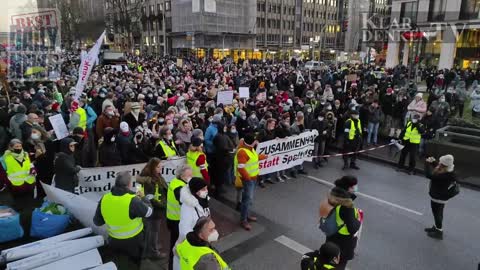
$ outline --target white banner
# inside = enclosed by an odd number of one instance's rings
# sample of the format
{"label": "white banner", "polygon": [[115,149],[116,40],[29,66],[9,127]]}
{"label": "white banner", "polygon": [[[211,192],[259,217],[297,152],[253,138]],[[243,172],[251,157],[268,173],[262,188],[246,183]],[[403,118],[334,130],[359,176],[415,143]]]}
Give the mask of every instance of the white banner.
{"label": "white banner", "polygon": [[257,147],[257,153],[268,155],[268,159],[260,161],[260,175],[267,174],[287,169],[301,164],[305,161],[311,161],[314,153],[314,141],[318,134],[317,130],[302,132],[301,134],[281,139],[272,140],[260,143]]}
{"label": "white banner", "polygon": [[[147,163],[142,163],[140,164],[136,164],[119,166],[105,167],[85,168],[81,170],[78,175],[79,177],[79,184],[75,189],[75,193],[79,195],[95,201],[99,201],[103,194],[109,192],[114,185],[117,172],[129,171],[135,180],[135,176],[139,175]],[[162,175],[167,182],[170,182],[175,176],[175,172],[177,168],[185,163],[185,157],[180,157],[162,162]]]}
{"label": "white banner", "polygon": [[84,89],[91,72],[94,66],[98,60],[98,55],[102,44],[105,37],[105,31],[104,31],[94,45],[90,50],[87,55],[84,55],[79,68],[78,80],[75,88],[76,90],[74,100],[78,100],[82,93]]}

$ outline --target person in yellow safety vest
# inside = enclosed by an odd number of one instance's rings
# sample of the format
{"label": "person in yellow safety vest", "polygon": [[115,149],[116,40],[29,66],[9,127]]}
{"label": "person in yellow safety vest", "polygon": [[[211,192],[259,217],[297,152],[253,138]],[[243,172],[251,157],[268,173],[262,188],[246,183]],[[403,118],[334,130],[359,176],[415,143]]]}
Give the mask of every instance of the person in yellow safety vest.
{"label": "person in yellow safety vest", "polygon": [[339,179],[334,182],[335,186],[331,191],[328,197],[328,202],[335,210],[335,214],[337,226],[339,229],[337,233],[327,237],[326,241],[334,243],[341,249],[341,258],[335,269],[345,269],[348,261],[353,259],[357,242],[357,235],[363,220],[363,214],[361,214],[360,210],[354,207],[353,201],[356,197],[355,193],[358,189],[358,179],[350,174]]}
{"label": "person in yellow safety vest", "polygon": [[98,204],[95,215],[93,219],[95,225],[99,226],[106,225],[107,230],[109,237],[109,245],[115,252],[122,253],[129,257],[138,267],[140,266],[145,238],[144,235],[144,225],[142,219],[151,217],[153,210],[149,202],[154,196],[150,194],[144,196],[139,192],[132,191],[133,187],[132,177],[128,171],[117,173],[114,186],[110,192],[104,195]]}
{"label": "person in yellow safety vest", "polygon": [[267,158],[267,155],[258,155],[254,147],[257,145],[258,141],[256,141],[253,134],[246,134],[240,144],[234,158],[235,178],[235,187],[242,187],[242,197],[240,210],[241,216],[240,224],[244,229],[249,231],[252,228],[249,222],[255,222],[257,218],[249,215],[249,210],[253,202],[253,197],[258,175],[260,170],[259,165],[259,161]]}
{"label": "person in yellow safety vest", "polygon": [[[359,170],[359,168],[356,164],[357,152],[360,148],[363,139],[362,134],[363,131],[361,122],[359,118],[359,112],[355,110],[350,110],[350,117],[346,120],[344,128],[344,145],[343,150],[345,155],[343,157],[344,163],[343,170],[350,168],[354,169]],[[348,162],[350,158],[350,167]],[[352,152],[356,152],[354,153],[346,155]]]}
{"label": "person in yellow safety vest", "polygon": [[179,227],[181,206],[180,199],[181,188],[188,184],[192,177],[192,168],[186,164],[185,164],[176,169],[176,178],[172,179],[168,185],[167,198],[167,210],[166,214],[167,222],[167,226],[170,232],[170,244],[169,265],[169,269],[172,269],[173,263],[173,248],[179,236]]}
{"label": "person in yellow safety vest", "polygon": [[203,140],[197,137],[192,137],[190,146],[188,151],[186,155],[187,164],[192,168],[193,173],[193,177],[198,177],[204,179],[208,186],[210,183],[210,177],[208,171],[208,165],[206,156],[203,150]]}
{"label": "person in yellow safety vest", "polygon": [[319,250],[317,250],[304,254],[301,261],[301,270],[333,270],[338,269],[336,266],[340,261],[341,252],[339,247],[334,243],[330,242],[326,242],[321,246]]}
{"label": "person in yellow safety vest", "polygon": [[215,227],[215,224],[210,217],[200,217],[194,227],[193,231],[188,233],[185,240],[176,247],[176,251],[180,261],[180,270],[229,270],[231,269],[218,253],[211,245],[211,243],[217,241],[219,237],[219,234]]}
{"label": "person in yellow safety vest", "polygon": [[34,167],[30,160],[28,153],[22,149],[22,142],[18,139],[12,139],[9,144],[8,151],[7,149],[1,159],[2,166],[7,175],[8,181],[6,181],[7,187],[0,185],[0,190],[8,187],[14,196],[22,194],[28,194],[33,200],[33,192],[35,188],[36,177]]}
{"label": "person in yellow safety vest", "polygon": [[81,107],[77,101],[72,101],[71,105],[70,106],[70,120],[68,126],[70,132],[73,132],[73,128],[80,127],[84,130],[86,130],[87,124],[87,114],[85,110]]}
{"label": "person in yellow safety vest", "polygon": [[165,160],[170,159],[175,156],[178,156],[178,152],[174,141],[172,131],[169,127],[165,126],[160,130],[160,138],[155,147],[154,154],[154,155],[162,160]]}
{"label": "person in yellow safety vest", "polygon": [[402,140],[404,147],[401,151],[398,167],[397,171],[401,171],[405,170],[404,166],[407,155],[409,155],[409,166],[407,172],[409,175],[413,174],[415,169],[416,163],[416,158],[418,154],[419,146],[421,141],[421,137],[425,130],[423,126],[419,121],[420,117],[419,115],[414,115],[412,119],[408,121],[405,128],[402,132],[400,136]]}
{"label": "person in yellow safety vest", "polygon": [[167,256],[160,252],[159,240],[161,221],[166,209],[167,201],[167,194],[168,186],[165,180],[162,176],[162,167],[161,160],[154,157],[149,160],[141,172],[140,175],[136,176],[136,183],[137,183],[142,185],[141,189],[145,195],[151,194],[154,196],[150,201],[153,208],[153,214],[148,218],[144,219],[146,243],[144,257],[156,260]]}

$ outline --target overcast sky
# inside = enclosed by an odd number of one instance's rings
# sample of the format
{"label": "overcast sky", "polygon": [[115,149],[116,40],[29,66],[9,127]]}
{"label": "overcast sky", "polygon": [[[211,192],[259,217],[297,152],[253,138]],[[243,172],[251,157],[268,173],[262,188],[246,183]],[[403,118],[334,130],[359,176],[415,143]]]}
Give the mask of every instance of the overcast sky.
{"label": "overcast sky", "polygon": [[[9,28],[10,22],[10,15],[13,14],[22,12],[23,8],[23,7],[28,6],[26,7],[35,7],[36,9],[36,0],[8,0],[6,1],[7,5],[7,8],[0,8],[0,32],[7,32]],[[26,12],[32,11],[31,8]],[[2,6],[4,4],[3,0],[2,2]]]}

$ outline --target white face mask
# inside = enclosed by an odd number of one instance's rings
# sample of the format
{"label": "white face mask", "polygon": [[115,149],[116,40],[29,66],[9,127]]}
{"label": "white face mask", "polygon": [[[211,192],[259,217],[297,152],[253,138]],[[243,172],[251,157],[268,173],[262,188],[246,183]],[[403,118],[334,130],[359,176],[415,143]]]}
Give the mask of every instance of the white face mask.
{"label": "white face mask", "polygon": [[352,115],[352,118],[355,119],[359,119],[359,115]]}
{"label": "white face mask", "polygon": [[319,122],[320,121],[323,121],[324,119],[324,117],[318,117]]}
{"label": "white face mask", "polygon": [[412,123],[417,123],[418,121],[418,119],[412,119]]}
{"label": "white face mask", "polygon": [[173,124],[168,124],[167,127],[171,130],[173,130]]}
{"label": "white face mask", "polygon": [[203,199],[207,198],[208,194],[208,191],[200,191],[198,195],[199,197]]}
{"label": "white face mask", "polygon": [[214,230],[208,237],[207,241],[210,242],[214,242],[218,241],[219,235],[218,231],[216,230]]}
{"label": "white face mask", "polygon": [[173,136],[174,135],[168,135],[170,136],[166,136],[167,141],[168,140],[172,140]]}
{"label": "white face mask", "polygon": [[354,185],[356,186],[353,186],[353,193],[357,193],[358,191],[358,185]]}
{"label": "white face mask", "polygon": [[31,136],[32,139],[35,140],[39,140],[41,137],[41,135],[37,133],[32,133]]}

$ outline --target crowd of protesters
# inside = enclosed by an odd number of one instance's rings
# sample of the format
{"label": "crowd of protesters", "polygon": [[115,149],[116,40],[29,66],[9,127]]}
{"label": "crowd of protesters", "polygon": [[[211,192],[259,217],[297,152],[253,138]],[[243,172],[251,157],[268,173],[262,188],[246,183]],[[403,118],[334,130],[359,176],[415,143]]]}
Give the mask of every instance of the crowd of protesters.
{"label": "crowd of protesters", "polygon": [[[0,151],[3,155],[0,173],[0,191],[11,195],[14,205],[27,205],[35,190],[42,194],[39,182],[52,183],[53,177],[56,186],[73,193],[78,181],[77,173],[82,167],[113,166],[149,162],[139,180],[148,187],[153,181],[168,187],[153,174],[161,161],[177,156],[186,156],[192,171],[185,173],[204,180],[191,185],[185,200],[186,212],[201,209],[205,215],[210,215],[203,191],[209,189],[212,196],[222,196],[225,184],[234,184],[234,157],[237,149],[247,137],[259,142],[296,135],[306,130],[317,130],[319,135],[315,141],[315,156],[325,155],[341,146],[346,134],[346,122],[359,120],[361,124],[361,143],[357,149],[385,142],[380,138],[401,139],[406,124],[413,118],[422,124],[422,154],[424,142],[433,138],[436,130],[446,125],[450,117],[458,115],[462,118],[467,100],[471,98],[469,110],[475,118],[480,115],[480,72],[471,70],[424,70],[422,76],[427,85],[425,93],[418,91],[416,83],[408,79],[406,68],[402,66],[389,70],[367,65],[347,65],[331,66],[325,71],[307,71],[295,60],[279,63],[264,62],[250,63],[246,60],[235,63],[227,59],[221,61],[184,59],[182,67],[177,66],[174,58],[131,57],[122,72],[103,64],[95,67],[79,100],[74,100],[79,58],[69,53],[64,58],[61,80],[54,82],[10,82],[8,96],[0,97]],[[262,187],[309,173],[303,165],[258,178],[258,184]],[[8,177],[14,159],[22,166],[28,166],[30,178],[18,185]],[[49,117],[61,114],[70,133],[68,137],[57,140]],[[216,98],[219,91],[234,90],[234,98],[231,104],[217,104]],[[180,239],[193,228],[196,221],[183,221]],[[249,87],[250,98],[239,98],[239,87]],[[325,165],[326,158],[317,157],[313,163],[315,170]],[[153,209],[166,209],[164,202],[156,204]],[[148,224],[153,227],[158,226],[155,215]],[[349,167],[358,169],[353,158]],[[158,230],[150,234],[157,239]],[[158,252],[158,247],[153,247],[152,252]],[[240,203],[240,193],[236,199]]]}

